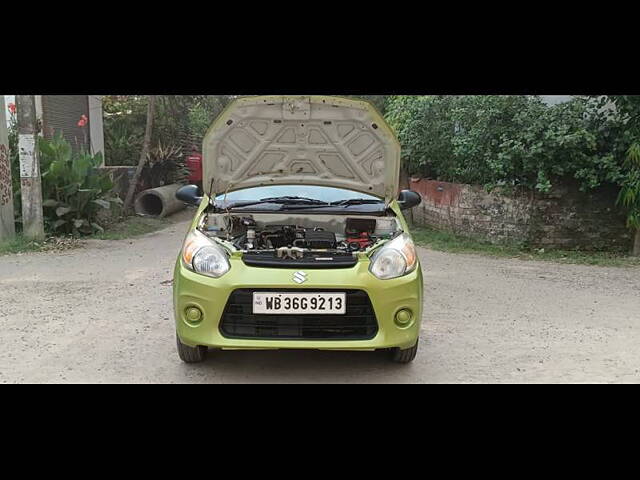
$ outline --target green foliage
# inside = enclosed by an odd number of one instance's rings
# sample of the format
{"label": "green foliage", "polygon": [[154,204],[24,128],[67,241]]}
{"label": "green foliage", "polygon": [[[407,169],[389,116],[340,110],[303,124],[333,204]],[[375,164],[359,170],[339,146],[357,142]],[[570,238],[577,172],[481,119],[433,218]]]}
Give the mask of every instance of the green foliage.
{"label": "green foliage", "polygon": [[621,189],[618,201],[627,211],[627,223],[630,228],[640,229],[640,96],[607,96],[599,99],[601,109],[606,109],[608,103],[614,105],[617,113],[621,118],[624,125],[624,133],[632,143],[626,152],[626,156],[624,164],[625,169],[620,181]]}
{"label": "green foliage", "polygon": [[145,187],[150,188],[158,187],[166,184],[181,183],[186,183],[189,172],[183,160],[183,155],[181,147],[173,145],[164,146],[160,141],[157,146],[151,149],[148,155],[146,164],[142,172],[142,180]]}
{"label": "green foliage", "polygon": [[223,110],[233,97],[224,95],[166,95],[158,97],[156,120],[154,131],[153,144],[160,142],[167,144],[180,142],[194,138],[198,139],[196,147],[201,148],[200,143],[204,134],[214,120]]}
{"label": "green foliage", "polygon": [[404,167],[410,174],[419,173],[444,179],[460,178],[463,176],[455,172],[460,168],[453,163],[454,154],[452,141],[455,130],[455,125],[451,113],[454,97],[406,96],[396,96],[390,98],[387,103],[386,119],[395,130],[402,146],[402,155]]}
{"label": "green foliage", "polygon": [[[232,96],[192,95],[164,95],[157,98],[152,138],[148,161],[143,170],[141,178],[145,187],[150,188],[172,183],[182,183],[188,174],[183,158],[183,153],[191,153],[192,149],[197,151],[201,149],[202,139],[208,128],[231,100]],[[145,132],[148,99],[144,96],[107,96],[103,99],[105,134],[105,152],[107,165],[118,165],[133,166],[138,164]]]}
{"label": "green foliage", "polygon": [[42,176],[43,206],[46,230],[57,234],[64,233],[76,235],[87,235],[104,229],[97,221],[98,211],[109,209],[122,203],[120,199],[112,193],[113,185],[108,173],[98,170],[102,163],[102,154],[92,155],[83,151],[75,152],[61,134],[57,133],[51,141],[40,137],[38,143]]}
{"label": "green foliage", "polygon": [[619,119],[599,114],[596,102],[580,98],[558,105],[548,106],[535,96],[407,96],[391,97],[387,103],[387,119],[396,131],[403,147],[403,159],[409,172],[441,180],[484,185],[488,188],[501,187],[523,187],[547,193],[556,181],[569,178],[577,180],[583,190],[593,189],[604,183],[617,183],[622,175],[621,153],[627,147]]}
{"label": "green foliage", "polygon": [[8,241],[0,242],[0,255],[20,253],[28,252],[41,251],[41,243],[28,240],[24,239],[20,234],[14,238]]}
{"label": "green foliage", "polygon": [[145,96],[105,96],[103,99],[105,150],[106,165],[127,166],[137,165],[140,156],[146,124],[147,100]]}
{"label": "green foliage", "polygon": [[190,131],[199,136],[204,136],[207,130],[213,121],[211,112],[202,104],[196,104],[189,109],[188,116],[188,124]]}
{"label": "green foliage", "polygon": [[348,96],[349,98],[353,98],[361,100],[365,100],[373,104],[376,108],[380,114],[384,116],[386,112],[386,103],[389,96],[385,95],[361,95],[357,96]]}
{"label": "green foliage", "polygon": [[191,98],[191,102],[186,102],[184,99],[183,102],[188,103],[186,107],[187,114],[186,129],[190,136],[201,139],[214,121],[232,100],[233,96],[196,96]]}
{"label": "green foliage", "polygon": [[142,146],[143,135],[127,122],[111,122],[110,126],[104,130],[105,145],[105,149],[108,161],[107,165],[128,166],[132,166],[137,164]]}

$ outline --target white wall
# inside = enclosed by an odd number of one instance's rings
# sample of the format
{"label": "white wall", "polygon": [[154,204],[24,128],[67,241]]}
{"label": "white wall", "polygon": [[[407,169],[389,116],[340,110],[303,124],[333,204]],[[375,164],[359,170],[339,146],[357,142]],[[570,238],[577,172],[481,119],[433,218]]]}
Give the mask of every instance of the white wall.
{"label": "white wall", "polygon": [[104,157],[104,135],[103,116],[102,97],[95,95],[88,95],[89,115],[89,121],[91,145],[94,154],[102,153]]}

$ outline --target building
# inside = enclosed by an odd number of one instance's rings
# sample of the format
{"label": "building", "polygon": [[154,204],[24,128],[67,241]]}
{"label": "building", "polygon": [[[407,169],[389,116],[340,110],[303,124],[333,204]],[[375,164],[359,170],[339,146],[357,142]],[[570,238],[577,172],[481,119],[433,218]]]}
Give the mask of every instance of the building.
{"label": "building", "polygon": [[[94,95],[35,95],[36,114],[42,125],[42,135],[46,138],[50,138],[56,133],[61,132],[76,151],[82,148],[95,154],[100,152],[104,154],[104,141],[102,96]],[[15,95],[5,95],[5,100],[7,104],[15,102]],[[79,124],[84,115],[88,120],[85,126]]]}

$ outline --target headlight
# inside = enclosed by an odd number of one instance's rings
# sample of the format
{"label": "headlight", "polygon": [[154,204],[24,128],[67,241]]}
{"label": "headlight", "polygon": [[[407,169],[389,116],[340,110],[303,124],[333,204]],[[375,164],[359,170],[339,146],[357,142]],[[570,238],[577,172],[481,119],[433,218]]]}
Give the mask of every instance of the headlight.
{"label": "headlight", "polygon": [[184,243],[182,254],[182,258],[186,267],[197,273],[215,278],[219,278],[230,270],[230,264],[227,255],[222,248],[216,245],[204,235],[195,229],[187,237]]}
{"label": "headlight", "polygon": [[374,275],[380,279],[390,279],[399,277],[407,274],[415,270],[418,262],[415,247],[413,242],[407,234],[402,235],[384,245],[372,255],[372,259],[369,270]]}

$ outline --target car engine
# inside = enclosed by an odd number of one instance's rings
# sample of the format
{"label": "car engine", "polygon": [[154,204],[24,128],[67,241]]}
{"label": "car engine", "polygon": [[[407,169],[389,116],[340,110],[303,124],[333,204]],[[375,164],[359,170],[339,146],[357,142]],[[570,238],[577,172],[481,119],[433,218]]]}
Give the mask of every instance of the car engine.
{"label": "car engine", "polygon": [[277,268],[349,268],[357,263],[357,253],[365,251],[373,247],[380,241],[392,238],[402,231],[394,217],[377,217],[311,216],[263,215],[241,216],[229,214],[204,215],[199,226],[200,230],[207,235],[224,241],[238,251],[243,252],[242,261],[248,265]]}
{"label": "car engine", "polygon": [[[263,250],[276,251],[284,247],[311,251],[318,250],[330,250],[353,251],[364,250],[373,244],[375,240],[368,231],[352,232],[348,235],[325,230],[321,227],[306,228],[298,225],[267,225],[260,229],[254,220],[249,218],[241,218],[240,223],[240,235],[232,235],[232,242],[238,250],[249,251]],[[235,233],[239,232],[234,227]]]}
{"label": "car engine", "polygon": [[224,239],[232,244],[238,250],[245,252],[273,252],[276,256],[281,249],[291,249],[295,252],[330,252],[353,253],[366,250],[382,239],[390,238],[393,234],[395,229],[395,220],[388,218],[377,219],[367,218],[347,218],[330,230],[324,226],[304,226],[293,224],[279,224],[256,221],[253,216],[245,216],[225,215],[211,225],[206,219],[203,225],[203,231],[209,235]]}

